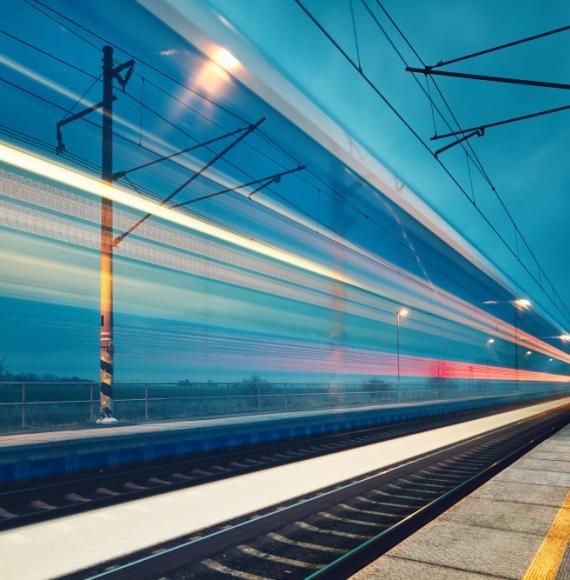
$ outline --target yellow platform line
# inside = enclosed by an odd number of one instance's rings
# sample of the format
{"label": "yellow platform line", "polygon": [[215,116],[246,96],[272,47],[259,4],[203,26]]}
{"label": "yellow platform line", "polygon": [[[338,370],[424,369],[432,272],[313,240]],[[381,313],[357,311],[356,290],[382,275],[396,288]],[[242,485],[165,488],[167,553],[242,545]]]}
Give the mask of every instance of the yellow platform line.
{"label": "yellow platform line", "polygon": [[558,571],[570,539],[570,492],[569,490],[560,509],[556,515],[548,532],[545,538],[523,577],[523,580],[555,580]]}

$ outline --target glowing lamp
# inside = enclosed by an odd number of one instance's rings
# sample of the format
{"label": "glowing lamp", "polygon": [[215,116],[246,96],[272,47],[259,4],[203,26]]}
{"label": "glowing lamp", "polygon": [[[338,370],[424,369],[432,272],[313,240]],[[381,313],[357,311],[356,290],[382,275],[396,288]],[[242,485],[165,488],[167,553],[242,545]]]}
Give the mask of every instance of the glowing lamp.
{"label": "glowing lamp", "polygon": [[231,52],[224,48],[220,48],[213,54],[213,60],[220,66],[227,71],[231,71],[236,69],[241,64],[238,60]]}

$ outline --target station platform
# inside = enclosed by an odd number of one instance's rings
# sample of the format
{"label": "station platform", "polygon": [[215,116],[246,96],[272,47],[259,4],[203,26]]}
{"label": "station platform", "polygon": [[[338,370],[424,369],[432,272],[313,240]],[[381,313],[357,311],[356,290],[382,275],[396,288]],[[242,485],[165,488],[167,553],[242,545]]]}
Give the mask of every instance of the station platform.
{"label": "station platform", "polygon": [[[76,574],[81,570],[120,558],[269,508],[332,486],[411,459],[551,410],[570,407],[570,396],[556,400],[539,403],[401,437],[240,475],[60,518],[0,532],[0,559],[2,563],[2,579],[34,580]],[[553,469],[543,472],[529,469],[531,474],[514,483],[523,484],[519,494],[533,505],[541,506],[542,492],[532,488],[536,480],[552,486],[554,490],[550,500],[550,518],[559,508],[562,495],[570,483],[570,475]],[[562,438],[549,449],[553,457],[567,457],[570,434],[567,430]],[[514,551],[523,550],[527,536],[536,541],[537,547],[543,536],[531,533],[513,532],[523,537],[515,546]],[[557,459],[537,459],[533,461],[546,461],[548,466]],[[542,523],[546,529],[550,521],[543,517]],[[457,524],[464,528],[469,530],[468,524]],[[561,480],[566,487],[560,491]]]}
{"label": "station platform", "polygon": [[464,580],[490,578],[537,580],[570,580],[570,425],[549,438],[466,498],[398,545],[376,561],[353,576],[353,580],[407,580],[411,578],[435,578],[445,580]]}
{"label": "station platform", "polygon": [[44,477],[56,476],[171,458],[186,456],[190,454],[329,433],[439,416],[482,408],[494,408],[537,400],[537,395],[527,393],[515,395],[487,396],[466,398],[319,410],[248,415],[230,417],[135,424],[118,424],[66,430],[0,435],[0,485]]}

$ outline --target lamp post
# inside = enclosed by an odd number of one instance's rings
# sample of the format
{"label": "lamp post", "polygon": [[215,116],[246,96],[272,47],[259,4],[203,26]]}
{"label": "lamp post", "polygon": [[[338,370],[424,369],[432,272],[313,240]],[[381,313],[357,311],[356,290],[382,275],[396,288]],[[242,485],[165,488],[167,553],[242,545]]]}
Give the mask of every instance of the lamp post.
{"label": "lamp post", "polygon": [[519,317],[519,312],[530,309],[532,305],[529,299],[522,298],[518,298],[510,301],[505,301],[487,300],[482,303],[487,305],[504,304],[511,304],[514,308],[514,326],[515,330],[514,343],[514,352],[515,374],[516,385],[518,390],[519,376],[519,364],[518,339]]}
{"label": "lamp post", "polygon": [[406,308],[399,308],[396,314],[397,330],[397,374],[398,396],[398,402],[402,401],[401,400],[400,371],[400,319],[408,316],[410,311]]}
{"label": "lamp post", "polygon": [[490,338],[486,341],[487,353],[487,371],[488,381],[490,378],[490,351],[491,345],[495,344],[495,340],[494,338]]}

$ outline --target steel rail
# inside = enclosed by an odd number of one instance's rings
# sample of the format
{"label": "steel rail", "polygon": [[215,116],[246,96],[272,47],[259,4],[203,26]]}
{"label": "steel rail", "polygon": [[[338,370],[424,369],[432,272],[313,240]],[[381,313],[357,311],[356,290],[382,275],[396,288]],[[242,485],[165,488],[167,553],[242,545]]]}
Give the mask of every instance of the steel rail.
{"label": "steel rail", "polygon": [[190,539],[151,555],[110,568],[108,562],[97,570],[91,569],[85,577],[93,579],[132,580],[144,577],[164,576],[165,573],[196,564],[215,554],[223,553],[254,538],[278,529],[367,492],[376,486],[388,484],[444,461],[475,446],[492,443],[513,445],[515,435],[526,436],[527,429],[531,433],[528,440],[453,488],[432,501],[427,502],[416,511],[312,574],[307,578],[346,578],[449,507],[568,423],[568,404],[561,410],[550,411],[508,425],[396,464],[380,471],[372,472],[357,479],[316,493],[307,498],[299,498],[248,519],[236,522],[228,527],[217,529],[198,539]]}

